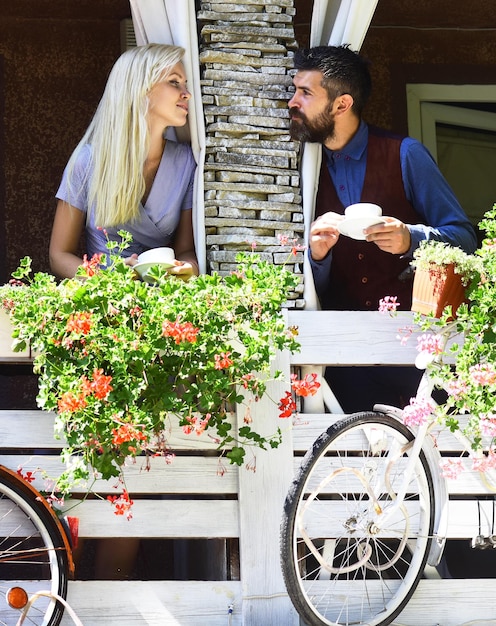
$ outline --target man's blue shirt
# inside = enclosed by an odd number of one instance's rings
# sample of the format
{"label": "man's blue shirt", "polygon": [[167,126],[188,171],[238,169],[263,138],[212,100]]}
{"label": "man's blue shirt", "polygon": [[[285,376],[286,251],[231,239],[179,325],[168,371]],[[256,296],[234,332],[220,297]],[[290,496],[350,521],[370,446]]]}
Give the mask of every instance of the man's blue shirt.
{"label": "man's blue shirt", "polygon": [[[473,253],[477,246],[477,240],[475,232],[452,190],[425,146],[413,138],[407,137],[402,142],[400,148],[400,161],[404,187],[406,197],[425,223],[407,224],[411,237],[411,248],[405,256],[412,256],[420,241],[426,239],[440,240],[462,248],[468,253]],[[361,121],[358,131],[347,145],[341,151],[332,151],[323,146],[323,156],[327,161],[327,166],[338,196],[344,207],[360,202],[365,176],[367,160],[368,126],[365,122]],[[320,262],[311,260],[315,280],[328,273],[332,255],[330,254]]]}

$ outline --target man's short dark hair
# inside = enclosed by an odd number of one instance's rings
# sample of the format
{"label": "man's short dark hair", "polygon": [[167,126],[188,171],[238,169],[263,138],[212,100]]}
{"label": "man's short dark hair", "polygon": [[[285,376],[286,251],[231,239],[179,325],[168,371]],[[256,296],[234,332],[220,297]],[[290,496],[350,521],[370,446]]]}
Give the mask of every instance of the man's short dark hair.
{"label": "man's short dark hair", "polygon": [[348,45],[342,46],[319,46],[311,48],[296,50],[294,57],[294,66],[296,70],[307,71],[320,71],[323,75],[322,85],[328,93],[330,101],[343,94],[350,94],[354,101],[353,110],[359,118],[370,94],[372,86],[368,62],[357,53],[349,49]]}

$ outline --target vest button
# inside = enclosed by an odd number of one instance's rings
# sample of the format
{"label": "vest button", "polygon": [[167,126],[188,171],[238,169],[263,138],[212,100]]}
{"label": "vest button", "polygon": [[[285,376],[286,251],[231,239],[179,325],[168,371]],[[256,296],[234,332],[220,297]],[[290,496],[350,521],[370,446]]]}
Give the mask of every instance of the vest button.
{"label": "vest button", "polygon": [[361,282],[363,283],[361,284],[366,284],[368,282],[368,278],[366,277],[362,277]]}
{"label": "vest button", "polygon": [[366,306],[370,308],[372,306],[372,302],[369,300],[368,299],[365,303]]}
{"label": "vest button", "polygon": [[365,256],[363,253],[359,253],[358,255],[358,259],[361,260],[363,260]]}

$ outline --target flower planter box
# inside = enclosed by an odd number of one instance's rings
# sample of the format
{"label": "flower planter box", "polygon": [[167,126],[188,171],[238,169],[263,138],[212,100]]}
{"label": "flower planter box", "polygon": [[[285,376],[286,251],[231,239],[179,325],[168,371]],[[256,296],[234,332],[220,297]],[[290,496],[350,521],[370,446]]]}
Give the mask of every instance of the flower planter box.
{"label": "flower planter box", "polygon": [[12,326],[8,314],[4,311],[0,309],[0,362],[5,363],[31,363],[31,354],[29,349],[19,352],[14,352],[12,348],[13,339],[12,336]]}
{"label": "flower planter box", "polygon": [[465,287],[459,274],[455,273],[453,264],[442,266],[432,264],[429,269],[417,268],[415,274],[413,286],[412,301],[411,311],[439,318],[442,314],[445,307],[451,305],[453,316],[456,316],[457,307],[465,301]]}

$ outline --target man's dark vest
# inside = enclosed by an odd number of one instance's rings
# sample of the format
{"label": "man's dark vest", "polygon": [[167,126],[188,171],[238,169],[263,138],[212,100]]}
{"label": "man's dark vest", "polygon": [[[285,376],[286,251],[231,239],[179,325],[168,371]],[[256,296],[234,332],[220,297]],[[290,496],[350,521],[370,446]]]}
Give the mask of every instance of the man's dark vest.
{"label": "man's dark vest", "polygon": [[[354,240],[345,236],[340,236],[339,240],[332,250],[332,261],[330,279],[327,293],[318,293],[322,308],[330,310],[377,310],[380,299],[387,295],[399,297],[400,309],[409,310],[411,305],[412,277],[405,280],[399,278],[409,265],[409,259],[382,251],[373,243]],[[413,224],[423,222],[405,196],[400,160],[400,146],[403,138],[369,126],[366,173],[360,201],[374,203],[382,207],[383,215],[395,217],[405,223]],[[329,210],[344,215],[344,208],[338,197],[327,167],[327,163],[324,155],[322,161],[322,165],[316,202],[316,218]]]}

